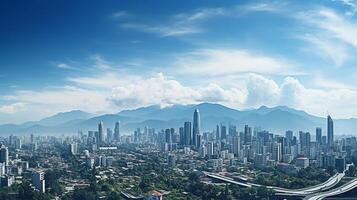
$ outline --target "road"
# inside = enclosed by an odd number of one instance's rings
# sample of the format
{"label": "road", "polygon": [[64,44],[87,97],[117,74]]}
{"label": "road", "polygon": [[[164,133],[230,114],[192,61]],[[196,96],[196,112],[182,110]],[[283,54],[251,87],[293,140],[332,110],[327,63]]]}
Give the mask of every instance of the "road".
{"label": "road", "polygon": [[[273,189],[276,193],[281,193],[293,196],[306,196],[310,194],[327,190],[333,187],[337,184],[338,184],[340,180],[344,177],[345,173],[338,173],[333,176],[323,183],[310,187],[299,189],[289,189],[270,186],[265,186],[268,188]],[[205,174],[209,177],[217,179],[223,181],[238,185],[245,187],[259,187],[264,185],[262,185],[251,183],[245,183],[233,180],[233,179],[228,177],[213,173],[205,172]]]}
{"label": "road", "polygon": [[336,174],[323,183],[313,186],[305,188],[299,189],[289,189],[274,187],[268,187],[279,193],[289,194],[294,195],[303,195],[303,196],[318,192],[324,191],[329,189],[333,187],[338,184],[343,177],[344,177],[345,173],[338,173]]}
{"label": "road", "polygon": [[329,197],[341,194],[349,191],[357,187],[357,178],[356,178],[351,181],[339,187],[329,191],[313,194],[309,195],[304,198],[304,200],[321,200],[327,197]]}

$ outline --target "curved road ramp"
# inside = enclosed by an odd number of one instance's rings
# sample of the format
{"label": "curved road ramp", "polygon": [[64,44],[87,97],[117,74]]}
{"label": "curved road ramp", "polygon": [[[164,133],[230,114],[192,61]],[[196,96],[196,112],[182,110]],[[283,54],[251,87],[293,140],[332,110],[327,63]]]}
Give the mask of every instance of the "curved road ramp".
{"label": "curved road ramp", "polygon": [[[343,177],[344,177],[345,173],[338,173],[333,176],[323,183],[313,186],[305,188],[299,189],[289,189],[270,186],[264,186],[270,189],[273,189],[276,193],[276,195],[299,196],[306,196],[315,193],[325,191],[337,185]],[[240,182],[232,179],[232,178],[213,173],[205,172],[204,172],[206,176],[226,182],[244,187],[259,187],[264,185],[262,185],[245,182]]]}
{"label": "curved road ramp", "polygon": [[344,193],[349,191],[352,190],[357,187],[357,178],[356,178],[351,181],[339,187],[332,190],[319,193],[312,194],[305,197],[304,200],[321,200],[325,198],[330,197]]}

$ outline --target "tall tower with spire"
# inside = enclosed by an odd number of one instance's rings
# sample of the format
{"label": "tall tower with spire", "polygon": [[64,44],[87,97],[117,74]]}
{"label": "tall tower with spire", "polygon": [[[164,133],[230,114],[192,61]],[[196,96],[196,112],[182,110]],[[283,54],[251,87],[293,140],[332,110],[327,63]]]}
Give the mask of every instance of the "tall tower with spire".
{"label": "tall tower with spire", "polygon": [[195,109],[193,119],[193,143],[197,149],[200,145],[200,142],[202,141],[199,141],[200,137],[200,114],[198,109]]}
{"label": "tall tower with spire", "polygon": [[328,147],[332,147],[334,142],[334,130],[333,121],[330,115],[328,115],[327,118],[327,143]]}
{"label": "tall tower with spire", "polygon": [[103,144],[105,139],[104,131],[104,127],[103,122],[100,122],[98,125],[98,126],[99,142],[98,140],[99,144]]}

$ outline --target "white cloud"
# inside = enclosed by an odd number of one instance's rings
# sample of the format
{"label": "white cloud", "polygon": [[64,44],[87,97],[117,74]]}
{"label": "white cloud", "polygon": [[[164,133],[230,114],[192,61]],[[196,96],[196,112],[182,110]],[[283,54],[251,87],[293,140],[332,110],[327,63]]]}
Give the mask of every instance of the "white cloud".
{"label": "white cloud", "polygon": [[179,20],[179,23],[184,24],[195,21],[207,19],[212,17],[221,16],[227,15],[229,12],[227,9],[219,8],[206,8],[202,9],[198,9],[191,13],[182,13],[175,16],[173,17],[177,20]]}
{"label": "white cloud", "polygon": [[309,12],[300,13],[299,18],[305,22],[310,24],[324,32],[329,34],[333,38],[337,39],[355,47],[357,47],[357,24],[351,21],[350,19],[340,15],[334,11],[330,9],[326,8],[321,8],[316,10]]}
{"label": "white cloud", "polygon": [[245,104],[249,107],[254,107],[262,105],[262,104],[271,106],[275,104],[279,98],[279,86],[272,80],[266,78],[260,75],[252,74],[251,74],[247,77],[246,82],[246,86],[247,98]]}
{"label": "white cloud", "polygon": [[23,102],[23,106],[27,111],[31,111],[33,114],[28,117],[42,116],[42,117],[46,114],[53,114],[57,112],[70,110],[79,109],[91,112],[104,111],[110,111],[111,106],[109,102],[105,99],[108,94],[104,91],[96,90],[89,90],[73,87],[65,87],[61,88],[55,88],[33,91],[35,90],[23,90],[17,91],[12,95],[5,98],[14,102]]}
{"label": "white cloud", "polygon": [[343,66],[344,62],[350,57],[349,52],[347,48],[344,44],[335,41],[329,38],[324,38],[320,36],[316,36],[309,34],[307,34],[301,37],[301,38],[306,41],[310,43],[311,43],[313,48],[308,50],[309,51],[319,55],[322,57],[327,58],[332,60],[336,66]]}
{"label": "white cloud", "polygon": [[1,105],[0,108],[0,113],[7,114],[13,114],[24,110],[25,108],[25,104],[20,102],[16,103],[14,103],[6,105]]}
{"label": "white cloud", "polygon": [[115,87],[112,91],[112,95],[108,98],[121,108],[130,107],[130,108],[134,107],[150,105],[154,104],[158,104],[163,106],[175,104],[187,104],[192,102],[196,100],[199,94],[191,88],[184,86],[175,80],[167,79],[162,73],[158,73],[158,74],[154,76],[147,79],[138,79],[137,81],[125,84]]}
{"label": "white cloud", "polygon": [[222,8],[206,8],[202,9],[198,9],[192,12],[182,13],[169,17],[168,16],[168,21],[154,24],[150,24],[131,22],[124,23],[120,26],[123,28],[152,33],[156,33],[163,37],[179,36],[203,32],[203,30],[198,23],[203,20],[213,17],[222,16],[226,15],[228,11]]}
{"label": "white cloud", "polygon": [[357,11],[357,2],[354,0],[333,0],[333,1],[342,3],[344,5],[349,7],[350,9],[344,13],[348,16],[353,16]]}
{"label": "white cloud", "polygon": [[[83,81],[75,82],[76,86],[69,86],[61,88],[48,88],[43,90],[33,91],[17,91],[13,94],[2,98],[2,100],[14,103],[1,106],[0,109],[1,116],[11,114],[16,114],[27,115],[29,120],[35,120],[58,112],[76,109],[92,112],[99,112],[114,113],[124,109],[134,108],[156,104],[163,106],[169,106],[175,104],[188,104],[206,102],[220,103],[238,109],[246,109],[266,105],[270,106],[285,105],[304,110],[317,115],[324,115],[327,110],[336,117],[353,117],[357,111],[357,91],[350,89],[333,88],[325,89],[307,88],[299,81],[293,77],[286,77],[280,85],[275,81],[265,76],[252,73],[245,74],[239,78],[243,84],[237,84],[230,87],[224,87],[215,83],[192,86],[186,86],[173,78],[169,78],[160,72],[151,76],[145,77],[138,75],[132,75],[126,76],[122,74],[113,74],[109,80],[110,84],[104,84],[108,77],[99,75],[92,77],[85,77],[89,80]],[[76,77],[80,80],[85,80],[84,78]]]}
{"label": "white cloud", "polygon": [[110,16],[115,19],[120,19],[126,17],[130,16],[129,15],[127,11],[118,11],[114,13]]}
{"label": "white cloud", "polygon": [[321,75],[316,75],[313,80],[315,86],[318,87],[325,89],[350,89],[352,90],[356,88],[344,83],[334,80],[326,78]]}
{"label": "white cloud", "polygon": [[65,63],[60,63],[56,65],[57,68],[66,69],[74,69],[76,68],[72,66]]}
{"label": "white cloud", "polygon": [[253,72],[251,73],[270,74],[294,74],[298,73],[294,66],[286,61],[280,59],[254,53],[250,52],[246,50],[238,49],[202,49],[183,55],[178,59],[177,64],[179,66],[178,73],[194,74],[198,74],[204,76],[213,76],[228,75],[238,73],[246,73]]}
{"label": "white cloud", "polygon": [[163,37],[178,36],[196,33],[203,31],[199,28],[191,25],[169,24],[171,25],[151,25],[132,23],[125,23],[120,27],[124,28],[136,30],[145,32],[156,33]]}
{"label": "white cloud", "polygon": [[279,4],[270,2],[271,3],[256,3],[248,4],[238,7],[242,9],[243,9],[244,12],[277,12],[281,11],[281,7],[284,5],[280,2]]}
{"label": "white cloud", "polygon": [[100,70],[108,70],[112,68],[111,65],[111,63],[106,60],[102,58],[102,56],[98,54],[95,54],[90,57],[94,62],[94,68],[96,68]]}

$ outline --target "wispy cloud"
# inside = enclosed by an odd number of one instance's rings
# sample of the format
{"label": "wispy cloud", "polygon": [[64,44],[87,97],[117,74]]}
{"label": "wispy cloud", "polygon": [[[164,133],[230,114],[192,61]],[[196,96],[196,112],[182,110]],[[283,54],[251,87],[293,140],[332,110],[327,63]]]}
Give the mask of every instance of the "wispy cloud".
{"label": "wispy cloud", "polygon": [[100,70],[107,70],[112,69],[111,63],[108,61],[104,59],[103,58],[102,56],[98,54],[93,54],[95,55],[90,56],[90,59],[94,61],[94,63],[93,67]]}
{"label": "wispy cloud", "polygon": [[320,88],[327,89],[347,89],[352,90],[356,89],[356,88],[346,84],[339,81],[333,80],[332,78],[328,78],[324,77],[320,74],[316,74],[318,75],[315,75],[314,80],[313,78],[314,84],[315,86]]}
{"label": "wispy cloud", "polygon": [[158,23],[152,23],[148,24],[132,22],[123,23],[121,26],[123,28],[152,33],[156,33],[163,37],[179,36],[203,32],[204,30],[198,23],[203,20],[208,19],[213,17],[222,16],[226,15],[229,12],[225,9],[221,8],[205,8],[203,9],[198,9],[192,12],[182,13],[177,14],[169,17],[168,20]]}
{"label": "wispy cloud", "polygon": [[195,51],[185,54],[178,58],[177,65],[179,66],[178,73],[197,74],[204,76],[213,76],[228,75],[240,73],[249,73],[272,74],[278,74],[282,75],[287,74],[295,74],[299,73],[294,65],[282,59],[276,58],[269,56],[251,52],[247,50],[241,49],[200,49]]}
{"label": "wispy cloud", "polygon": [[348,16],[353,16],[357,11],[357,1],[353,0],[333,0],[333,1],[341,3],[344,5],[349,7],[350,9],[344,13]]}
{"label": "wispy cloud", "polygon": [[110,16],[115,19],[119,19],[124,18],[129,16],[129,13],[126,11],[118,11],[114,13]]}
{"label": "wispy cloud", "polygon": [[240,6],[238,6],[238,10],[239,9],[245,13],[256,12],[278,12],[282,11],[282,9],[285,4],[286,3],[280,2],[278,3],[274,2],[271,2],[267,3],[251,3]]}
{"label": "wispy cloud", "polygon": [[322,57],[332,60],[336,66],[343,66],[346,60],[350,57],[348,49],[345,45],[330,38],[321,36],[320,34],[320,37],[310,34],[306,34],[298,37],[306,41],[311,44],[311,48],[305,48],[303,49],[313,53],[314,53]]}
{"label": "wispy cloud", "polygon": [[18,103],[14,103],[6,105],[1,105],[0,108],[0,113],[7,114],[12,114],[16,113],[20,111],[23,111],[25,108],[25,103],[17,102]]}
{"label": "wispy cloud", "polygon": [[64,69],[72,69],[70,70],[76,69],[76,68],[68,64],[64,63],[60,63],[56,65],[57,68]]}
{"label": "wispy cloud", "polygon": [[[203,21],[209,19],[217,17],[232,16],[230,17],[239,15],[243,13],[260,12],[276,12],[281,11],[282,2],[278,4],[273,2],[274,3],[262,3],[248,4],[239,6],[227,7],[220,7],[206,8],[196,9],[190,12],[181,13],[169,16],[167,20],[161,20],[157,23],[139,23],[132,21],[120,24],[122,28],[130,29],[139,31],[159,34],[161,37],[179,36],[197,33],[204,32],[205,30],[202,24]],[[123,15],[119,11],[119,16]]]}
{"label": "wispy cloud", "polygon": [[158,34],[163,37],[178,36],[190,34],[197,33],[201,32],[202,30],[198,28],[191,25],[173,24],[175,25],[151,25],[132,23],[125,23],[120,26],[123,28],[130,29],[140,31]]}
{"label": "wispy cloud", "polygon": [[349,18],[344,16],[334,10],[325,7],[321,7],[316,9],[308,11],[301,12],[296,15],[298,20],[304,24],[307,28],[306,30],[306,34],[302,36],[298,36],[299,38],[304,40],[311,44],[314,48],[315,52],[319,55],[326,58],[330,58],[336,66],[343,66],[346,61],[350,58],[353,53],[357,48],[357,24]]}
{"label": "wispy cloud", "polygon": [[344,42],[357,48],[357,23],[356,23],[345,17],[340,15],[333,10],[328,8],[321,8],[316,10],[309,12],[300,13],[299,18],[300,19],[316,28],[320,29],[322,31],[329,33],[330,36],[334,38]]}

